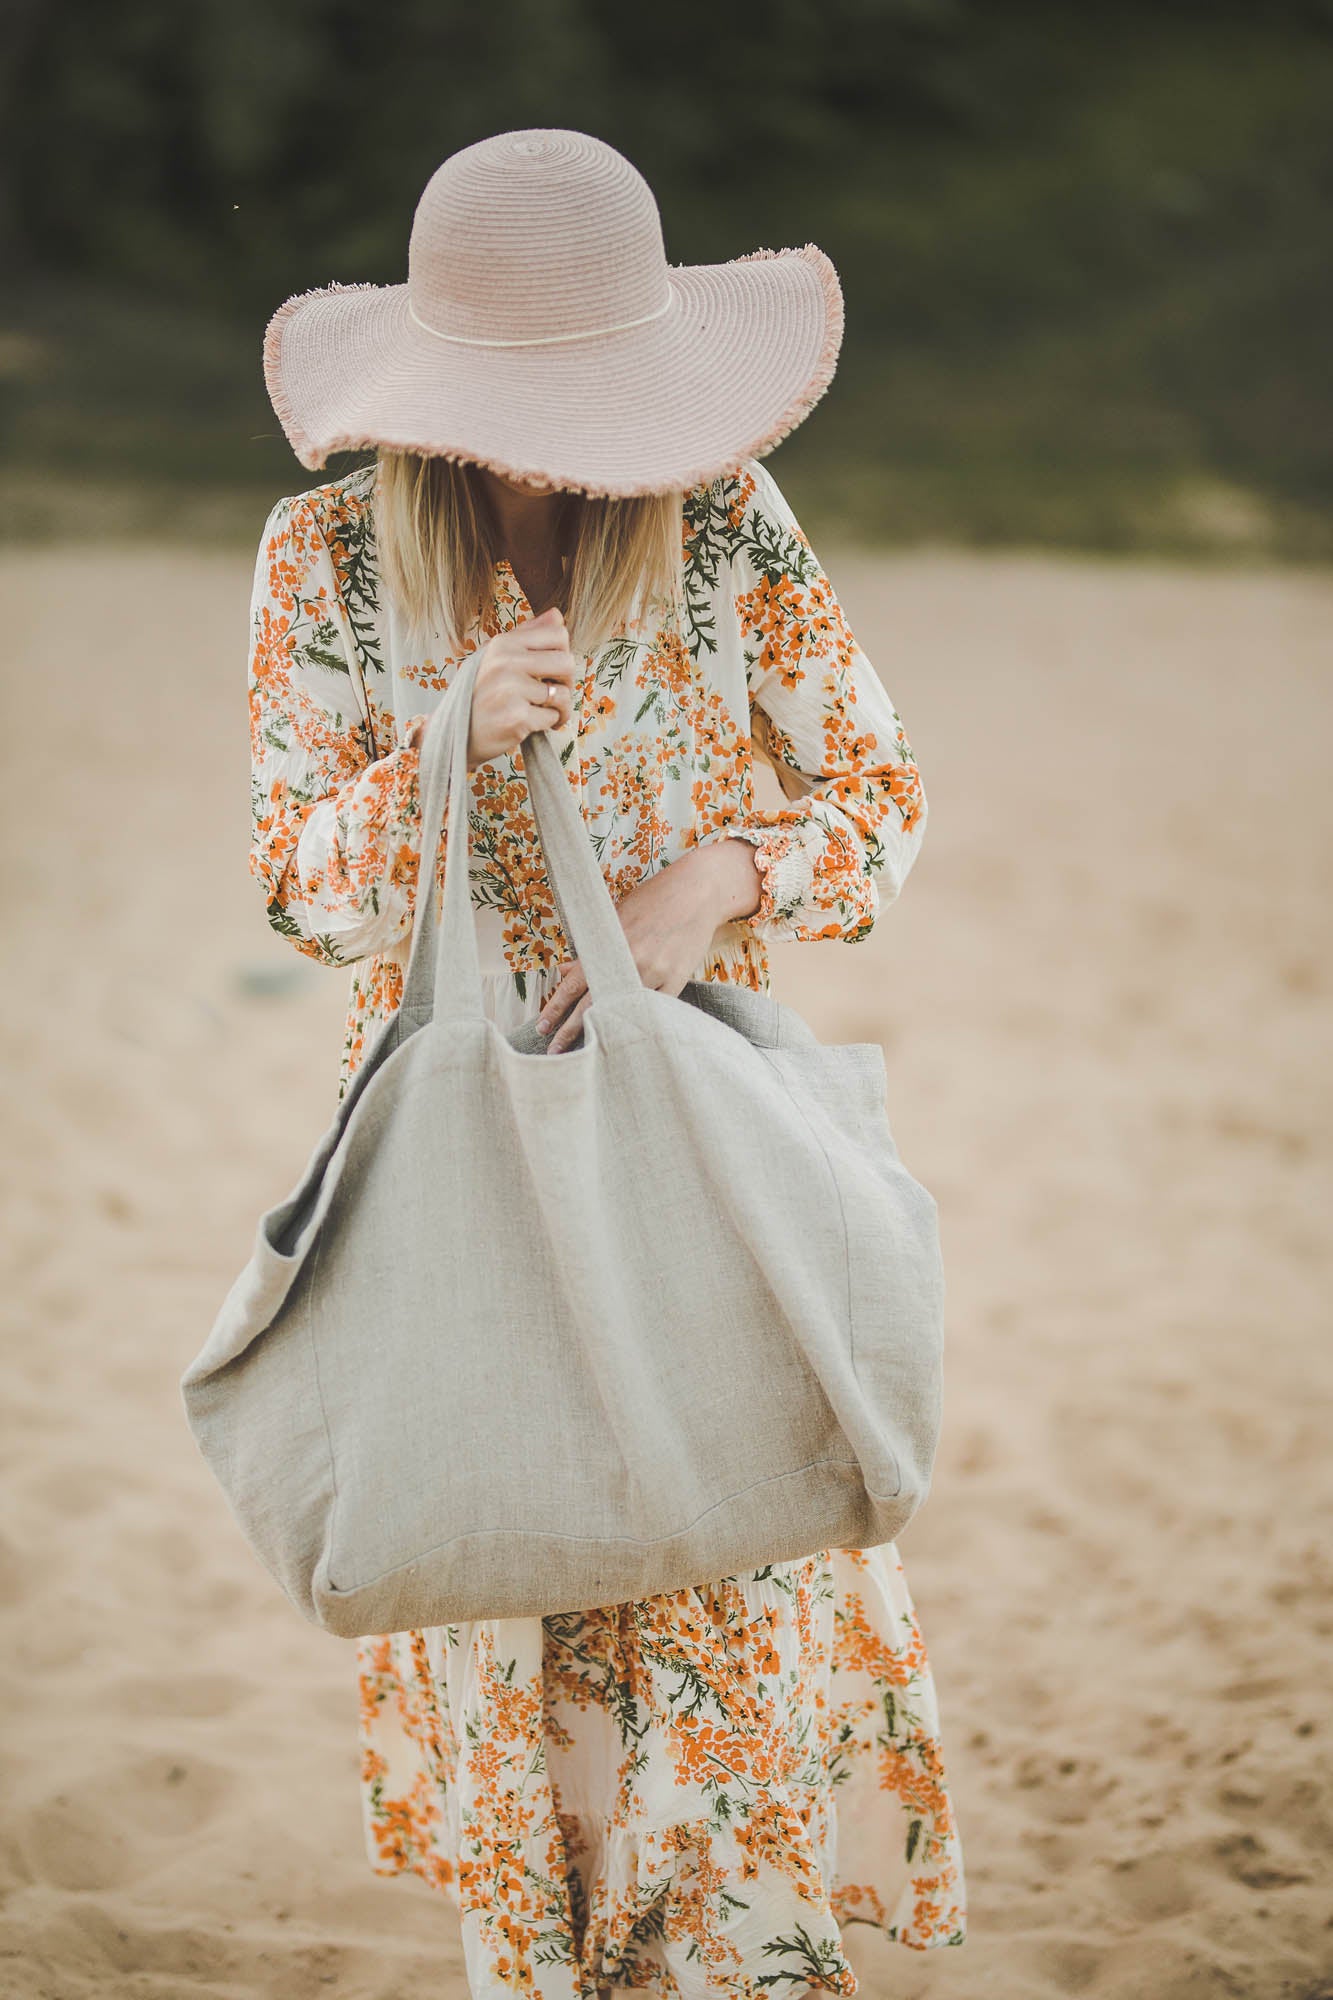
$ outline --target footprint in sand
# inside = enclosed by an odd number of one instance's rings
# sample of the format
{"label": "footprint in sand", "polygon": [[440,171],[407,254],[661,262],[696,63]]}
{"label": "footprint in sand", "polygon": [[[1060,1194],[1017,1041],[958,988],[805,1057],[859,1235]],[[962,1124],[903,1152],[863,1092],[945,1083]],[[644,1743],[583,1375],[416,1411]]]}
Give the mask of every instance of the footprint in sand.
{"label": "footprint in sand", "polygon": [[1159,1923],[1175,1918],[1198,1906],[1201,1899],[1192,1880],[1189,1859],[1181,1852],[1167,1849],[1130,1856],[1116,1864],[1110,1877],[1118,1903],[1140,1923]]}
{"label": "footprint in sand", "polygon": [[[70,1939],[78,1939],[77,1951],[67,1941],[60,1956],[66,1960],[91,1956],[100,1970],[132,1979],[137,1992],[140,1981],[153,1981],[152,1992],[169,1991],[175,2000],[187,2000],[190,1995],[214,1995],[240,1981],[250,1969],[251,1950],[231,1943],[213,1926],[202,1928],[186,1923],[149,1924],[129,1915],[123,1908],[68,1904],[61,1921]],[[157,1981],[169,1979],[172,1984],[159,1988]],[[89,1986],[89,1992],[108,1988]],[[120,1991],[119,1980],[111,1990]]]}
{"label": "footprint in sand", "polygon": [[144,1871],[143,1835],[155,1841],[175,1842],[199,1830],[233,1791],[237,1781],[230,1771],[192,1755],[179,1758],[156,1756],[133,1760],[80,1783],[70,1783],[23,1814],[20,1806],[15,1813],[23,1858],[37,1880],[67,1890],[96,1890],[117,1887]]}
{"label": "footprint in sand", "polygon": [[1016,1764],[1013,1781],[1016,1790],[1023,1795],[1023,1804],[1036,1818],[1066,1826],[1078,1826],[1087,1821],[1118,1783],[1118,1777],[1105,1775],[1094,1761],[1040,1751],[1027,1753]]}

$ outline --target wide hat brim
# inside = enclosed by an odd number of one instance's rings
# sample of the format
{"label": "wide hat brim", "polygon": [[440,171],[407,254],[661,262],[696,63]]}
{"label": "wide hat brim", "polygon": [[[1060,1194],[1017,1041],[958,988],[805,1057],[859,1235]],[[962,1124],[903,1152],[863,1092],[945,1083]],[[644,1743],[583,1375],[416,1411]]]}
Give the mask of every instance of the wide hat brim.
{"label": "wide hat brim", "polygon": [[844,327],[843,295],[835,268],[823,250],[811,243],[796,249],[754,251],[727,263],[668,267],[673,302],[657,319],[620,331],[540,345],[471,345],[439,338],[410,316],[408,285],[336,284],[294,296],[276,311],[266,330],[262,364],[271,401],[299,462],[314,471],[333,453],[373,446],[478,462],[507,477],[538,476],[594,495],[627,496],[693,487],[739,469],[743,460],[763,455],[799,424],[827,389],[837,365]]}

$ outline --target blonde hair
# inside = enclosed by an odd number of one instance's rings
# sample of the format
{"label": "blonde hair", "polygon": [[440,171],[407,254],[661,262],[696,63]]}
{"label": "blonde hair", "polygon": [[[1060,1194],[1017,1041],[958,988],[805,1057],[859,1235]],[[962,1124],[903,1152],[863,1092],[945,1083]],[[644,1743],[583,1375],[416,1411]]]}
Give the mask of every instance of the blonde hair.
{"label": "blonde hair", "polygon": [[[488,493],[475,465],[468,461],[381,448],[377,452],[375,523],[381,571],[410,630],[436,629],[449,651],[460,651],[473,619],[489,601],[493,567],[503,553]],[[559,507],[563,544],[572,552],[556,600],[564,616],[572,652],[587,655],[611,637],[621,636],[639,592],[680,630],[684,491],[629,497],[600,497],[566,489]]]}

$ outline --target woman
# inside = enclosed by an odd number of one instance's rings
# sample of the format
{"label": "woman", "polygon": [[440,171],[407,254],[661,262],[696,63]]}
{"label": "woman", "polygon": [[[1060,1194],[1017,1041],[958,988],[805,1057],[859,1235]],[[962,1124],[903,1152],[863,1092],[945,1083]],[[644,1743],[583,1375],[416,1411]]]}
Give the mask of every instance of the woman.
{"label": "woman", "polygon": [[[924,832],[926,805],[901,721],[849,630],[829,581],[760,455],[801,420],[832,379],[843,323],[837,274],[815,246],[707,267],[667,267],[652,193],[621,154],[584,134],[539,129],[498,135],[446,160],[416,209],[406,287],[335,286],[288,301],[269,325],[264,366],[274,405],[303,464],[314,470],[334,450],[375,445],[376,460],[274,507],[255,572],[251,674],[255,873],[275,928],[312,959],[353,969],[339,1093],[400,999],[420,873],[418,759],[423,725],[465,658],[482,647],[469,742],[472,895],[491,1015],[506,1028],[537,1018],[558,1051],[578,1038],[587,989],[556,917],[523,781],[520,741],[538,727],[558,743],[642,978],[672,994],[694,976],[767,986],[770,939],[861,938],[906,879]],[[962,1941],[962,1863],[941,1764],[934,1685],[895,1548],[827,1550],[661,1596],[578,1613],[408,1631],[357,1641],[367,1854],[377,1873],[418,1873],[459,1908],[471,1991],[581,2000],[620,1986],[690,1996],[857,1990],[840,1927],[860,1920],[915,1948]],[[755,804],[754,750],[773,764],[786,803]]]}

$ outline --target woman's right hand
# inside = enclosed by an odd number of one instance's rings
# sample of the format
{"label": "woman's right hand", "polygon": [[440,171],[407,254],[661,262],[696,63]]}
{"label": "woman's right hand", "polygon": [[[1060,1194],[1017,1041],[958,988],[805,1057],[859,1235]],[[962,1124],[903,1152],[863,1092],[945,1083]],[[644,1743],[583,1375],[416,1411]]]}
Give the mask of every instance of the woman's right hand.
{"label": "woman's right hand", "polygon": [[[575,665],[561,611],[555,606],[491,639],[484,649],[474,685],[468,751],[468,769],[501,755],[512,753],[533,729],[565,726],[572,712]],[[410,720],[404,733],[412,748],[419,750],[433,711],[421,711]]]}
{"label": "woman's right hand", "polygon": [[472,727],[468,736],[468,770],[497,756],[511,756],[530,731],[563,728],[574,709],[574,661],[558,604],[550,604],[538,618],[526,618],[506,632],[497,632],[482,654],[472,692]]}
{"label": "woman's right hand", "polygon": [[474,686],[468,752],[468,768],[515,751],[532,730],[565,726],[572,714],[575,665],[561,611],[554,605],[538,616],[524,621],[491,639],[485,647]]}

